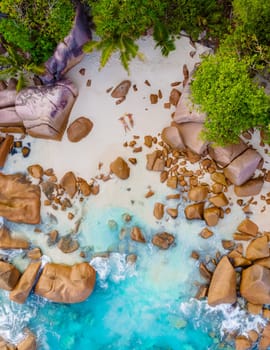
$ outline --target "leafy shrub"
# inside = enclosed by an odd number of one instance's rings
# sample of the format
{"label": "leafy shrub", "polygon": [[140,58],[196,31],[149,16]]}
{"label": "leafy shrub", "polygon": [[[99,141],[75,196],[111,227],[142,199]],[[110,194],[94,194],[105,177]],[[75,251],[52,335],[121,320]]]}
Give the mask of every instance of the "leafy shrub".
{"label": "leafy shrub", "polygon": [[235,54],[227,55],[220,53],[205,57],[195,73],[191,88],[193,100],[196,104],[200,105],[201,110],[207,113],[203,138],[220,145],[236,143],[240,134],[252,127],[261,127],[267,130],[270,119],[270,97],[266,95],[264,91],[253,82],[249,75],[249,62],[245,60],[240,60]]}
{"label": "leafy shrub", "polygon": [[37,0],[33,1],[23,0],[1,0],[0,5],[0,12],[7,14],[7,18],[0,19],[0,33],[7,43],[19,48],[23,51],[29,53],[33,62],[38,64],[46,61],[52,54],[57,44],[67,35],[71,28],[75,13],[74,6],[70,0]]}
{"label": "leafy shrub", "polygon": [[151,27],[154,27],[154,37],[163,54],[168,55],[170,51],[174,49],[174,45],[166,28],[159,20],[165,13],[166,6],[166,2],[159,0],[154,0],[150,2],[147,0],[142,0],[138,1],[130,0],[121,1],[117,0],[107,0],[91,1],[87,1],[91,8],[97,36],[99,36],[100,40],[85,45],[85,51],[90,52],[95,49],[102,50],[100,65],[101,69],[107,63],[113,52],[119,51],[120,55],[120,59],[124,68],[128,70],[128,65],[130,60],[140,54],[138,51],[138,45],[134,42]]}

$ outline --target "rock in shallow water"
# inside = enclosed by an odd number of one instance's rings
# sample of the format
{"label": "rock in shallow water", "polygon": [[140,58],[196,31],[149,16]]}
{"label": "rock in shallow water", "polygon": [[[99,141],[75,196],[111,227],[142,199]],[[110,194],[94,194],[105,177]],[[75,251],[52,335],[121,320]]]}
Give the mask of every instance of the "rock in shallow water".
{"label": "rock in shallow water", "polygon": [[76,264],[72,266],[50,263],[46,264],[43,270],[35,289],[35,293],[52,301],[62,303],[75,303],[83,301],[91,294],[95,286],[96,274],[94,268],[85,262],[84,263]]}

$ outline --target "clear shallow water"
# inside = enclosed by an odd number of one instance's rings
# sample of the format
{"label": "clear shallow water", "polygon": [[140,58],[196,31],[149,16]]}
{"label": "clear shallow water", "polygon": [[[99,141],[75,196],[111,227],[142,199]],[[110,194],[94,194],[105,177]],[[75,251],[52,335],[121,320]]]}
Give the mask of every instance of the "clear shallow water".
{"label": "clear shallow water", "polygon": [[[10,302],[6,292],[1,292],[0,315],[0,333],[13,341],[17,341],[23,328],[27,326],[37,335],[40,350],[80,350],[89,349],[93,350],[110,349],[189,350],[220,349],[224,329],[249,328],[254,327],[254,319],[243,321],[245,317],[244,313],[231,307],[209,308],[206,303],[192,299],[196,292],[195,281],[200,279],[195,261],[190,258],[190,253],[193,248],[211,255],[219,248],[220,237],[206,240],[197,237],[203,225],[202,221],[187,222],[183,217],[176,221],[168,222],[166,226],[176,237],[176,244],[167,251],[157,250],[151,243],[142,244],[131,241],[129,237],[130,226],[139,225],[150,243],[153,234],[164,229],[160,229],[148,227],[134,216],[130,223],[123,222],[122,215],[127,211],[121,208],[109,208],[101,211],[93,209],[86,217],[82,225],[81,246],[86,246],[92,265],[97,269],[97,282],[94,292],[85,302],[73,305],[51,303],[33,294],[23,306]],[[126,262],[126,255],[134,252],[138,257],[136,264],[132,265]],[[108,258],[93,255],[108,249],[112,252]],[[114,220],[112,228],[108,227],[108,220]],[[229,346],[222,349],[231,349]]]}

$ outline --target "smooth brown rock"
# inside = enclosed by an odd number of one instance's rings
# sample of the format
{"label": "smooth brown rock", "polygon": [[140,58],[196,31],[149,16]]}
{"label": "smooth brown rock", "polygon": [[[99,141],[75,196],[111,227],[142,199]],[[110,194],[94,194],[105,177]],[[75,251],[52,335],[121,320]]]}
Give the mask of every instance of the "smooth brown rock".
{"label": "smooth brown rock", "polygon": [[270,345],[270,324],[268,323],[265,327],[262,333],[261,339],[259,340],[258,349],[259,350],[268,350]]}
{"label": "smooth brown rock", "polygon": [[186,149],[182,139],[177,127],[171,126],[170,126],[163,129],[161,135],[161,139],[173,149],[180,150]]}
{"label": "smooth brown rock", "polygon": [[252,343],[247,337],[243,336],[237,336],[235,340],[235,350],[250,350],[252,346]]}
{"label": "smooth brown rock", "polygon": [[6,175],[0,173],[0,191],[1,195],[0,202],[0,215],[11,221],[20,223],[37,224],[40,222],[40,190],[39,186],[31,184],[22,174]]}
{"label": "smooth brown rock", "polygon": [[27,257],[32,260],[37,260],[41,258],[42,254],[40,248],[36,247],[37,248],[34,248],[27,252]]}
{"label": "smooth brown rock", "polygon": [[262,266],[256,264],[249,267],[242,272],[242,277],[240,287],[240,292],[242,296],[249,302],[255,304],[270,304],[270,270]]}
{"label": "smooth brown rock", "polygon": [[212,207],[204,209],[203,216],[205,221],[208,226],[213,226],[217,225],[218,222],[220,217],[220,209],[216,207]]}
{"label": "smooth brown rock", "polygon": [[246,144],[239,138],[239,143],[237,144],[233,144],[223,147],[217,146],[219,147],[213,147],[212,145],[208,147],[209,154],[213,160],[215,160],[218,165],[222,167],[226,167],[229,164],[237,157],[242,153],[248,148],[248,145]]}
{"label": "smooth brown rock", "polygon": [[242,185],[240,186],[234,186],[234,191],[237,196],[241,197],[254,196],[260,193],[264,183],[263,177],[259,177],[254,179],[249,180]]}
{"label": "smooth brown rock", "polygon": [[113,91],[111,92],[111,96],[114,98],[121,98],[126,96],[129,90],[131,85],[131,81],[129,80],[125,80],[123,81],[115,87]]}
{"label": "smooth brown rock", "polygon": [[131,231],[130,235],[132,240],[142,243],[145,243],[146,241],[146,240],[140,228],[136,226],[134,226]]}
{"label": "smooth brown rock", "polygon": [[160,248],[161,249],[167,249],[174,243],[175,239],[173,235],[166,232],[162,232],[162,233],[155,234],[152,239],[152,244]]}
{"label": "smooth brown rock", "polygon": [[244,219],[238,226],[237,228],[240,232],[245,233],[246,233],[252,236],[256,236],[258,232],[259,229],[256,223],[255,223],[249,219]]}
{"label": "smooth brown rock", "polygon": [[71,171],[66,173],[65,173],[60,182],[61,185],[64,189],[67,194],[72,198],[74,197],[77,192],[78,187],[77,186],[77,180],[73,172]]}
{"label": "smooth brown rock", "polygon": [[203,238],[206,239],[211,238],[209,237],[213,236],[213,232],[207,228],[204,228],[200,233],[199,235]]}
{"label": "smooth brown rock", "polygon": [[161,220],[163,218],[164,214],[164,204],[160,203],[161,202],[156,202],[154,206],[154,208],[153,215],[154,215],[156,219]]}
{"label": "smooth brown rock", "polygon": [[181,123],[192,122],[201,123],[205,122],[206,114],[200,111],[198,106],[193,104],[191,100],[191,96],[190,85],[191,84],[187,83],[183,90],[175,111],[174,116],[173,118],[176,123]]}
{"label": "smooth brown rock", "polygon": [[17,350],[37,350],[37,346],[36,339],[33,333],[29,331],[27,331],[27,335],[26,336],[21,342],[17,344]]}
{"label": "smooth brown rock", "polygon": [[251,241],[247,247],[246,252],[246,258],[250,260],[255,260],[263,258],[269,257],[269,248],[268,241],[266,236],[264,236],[255,239]]}
{"label": "smooth brown rock", "polygon": [[170,93],[169,100],[169,101],[172,105],[177,106],[178,103],[181,96],[181,92],[178,90],[174,88],[173,88]]}
{"label": "smooth brown rock", "polygon": [[225,177],[223,173],[217,172],[215,172],[211,174],[211,177],[212,181],[217,182],[215,183],[220,184],[226,186],[227,186],[227,182]]}
{"label": "smooth brown rock", "polygon": [[91,120],[85,117],[79,117],[70,124],[67,130],[67,136],[70,142],[78,142],[82,139],[86,137],[91,131],[93,127],[93,124]]}
{"label": "smooth brown rock", "polygon": [[174,219],[177,218],[178,214],[178,209],[176,208],[167,208],[166,211],[168,215]]}
{"label": "smooth brown rock", "polygon": [[63,81],[58,81],[54,84],[26,88],[21,90],[16,97],[16,112],[22,120],[28,134],[34,137],[38,137],[48,139],[61,140],[66,127],[71,110],[78,94],[78,90],[72,82],[68,80],[61,80]]}
{"label": "smooth brown rock", "polygon": [[209,198],[209,202],[216,206],[217,207],[221,207],[226,206],[230,203],[229,202],[227,198],[224,193],[221,193],[215,196],[213,196]]}
{"label": "smooth brown rock", "polygon": [[203,201],[207,198],[208,194],[208,186],[201,185],[199,186],[195,186],[191,188],[188,192],[188,198],[192,201],[199,202]]}
{"label": "smooth brown rock", "polygon": [[197,219],[203,219],[204,203],[202,202],[203,203],[199,203],[188,205],[185,209],[185,214],[186,218],[190,220]]}
{"label": "smooth brown rock", "polygon": [[127,163],[123,158],[119,157],[118,156],[110,165],[110,170],[119,178],[123,180],[129,178],[130,173],[130,169]]}
{"label": "smooth brown rock", "polygon": [[18,281],[20,276],[20,272],[19,271],[16,267],[11,264],[6,262],[0,261],[0,288],[5,290],[10,291],[14,288]]}
{"label": "smooth brown rock", "polygon": [[29,248],[29,242],[26,240],[22,238],[15,237],[11,237],[11,235],[9,229],[4,226],[3,225],[0,229],[0,249],[25,249]]}
{"label": "smooth brown rock", "polygon": [[4,166],[9,153],[12,147],[14,138],[13,135],[7,135],[4,140],[0,145],[0,168],[3,168]]}
{"label": "smooth brown rock", "polygon": [[217,266],[212,277],[208,293],[208,304],[211,306],[215,306],[220,304],[227,303],[231,304],[235,303],[237,298],[236,295],[236,273],[227,256],[223,256]]}
{"label": "smooth brown rock", "polygon": [[201,133],[203,129],[203,124],[190,122],[191,123],[187,123],[179,124],[173,123],[172,126],[176,126],[178,129],[186,147],[187,147],[192,151],[198,154],[204,154],[207,150],[207,148],[208,142],[204,141],[201,137]]}
{"label": "smooth brown rock", "polygon": [[224,170],[224,175],[235,185],[239,186],[243,184],[252,177],[260,162],[262,158],[258,152],[252,149],[248,149],[232,161]]}
{"label": "smooth brown rock", "polygon": [[42,167],[38,164],[33,164],[35,165],[32,165],[27,168],[28,172],[31,176],[35,178],[40,179],[42,178],[44,172]]}
{"label": "smooth brown rock", "polygon": [[83,301],[91,294],[95,286],[96,274],[94,268],[85,262],[71,266],[60,264],[56,264],[50,263],[46,264],[35,288],[35,293],[52,301],[62,303],[75,303]]}
{"label": "smooth brown rock", "polygon": [[22,304],[23,304],[29,295],[32,289],[34,284],[41,265],[41,262],[33,262],[28,265],[28,266],[24,272],[13,290],[10,292],[9,297],[12,301]]}

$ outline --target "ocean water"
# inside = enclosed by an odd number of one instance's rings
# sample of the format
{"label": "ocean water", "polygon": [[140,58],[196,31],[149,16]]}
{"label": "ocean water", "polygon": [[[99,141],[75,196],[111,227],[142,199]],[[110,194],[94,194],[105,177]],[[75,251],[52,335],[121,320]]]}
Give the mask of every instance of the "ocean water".
{"label": "ocean water", "polygon": [[[193,298],[197,289],[195,281],[202,281],[198,272],[198,262],[190,258],[190,251],[196,247],[202,257],[210,256],[218,249],[222,249],[219,245],[220,237],[204,240],[197,235],[203,225],[202,221],[188,222],[182,215],[168,227],[176,238],[176,244],[166,251],[159,250],[151,244],[151,237],[158,229],[151,228],[130,212],[133,220],[125,222],[122,215],[126,213],[126,208],[103,208],[103,210],[92,208],[91,212],[86,212],[82,225],[81,245],[89,257],[89,261],[97,270],[97,281],[93,294],[85,301],[74,305],[53,303],[32,294],[24,305],[18,305],[8,300],[8,292],[0,292],[0,334],[14,342],[20,340],[23,329],[28,326],[37,336],[39,349],[46,350],[75,350],[128,349],[175,350],[234,349],[233,344],[225,343],[226,331],[239,330],[245,331],[254,328],[261,320],[255,317],[249,319],[241,308],[223,305],[218,308],[210,308],[205,301],[199,301]],[[140,226],[149,243],[143,244],[131,241],[129,237],[130,228],[134,225]],[[137,262],[133,264],[127,262],[127,254],[137,254]],[[106,251],[111,253],[107,256],[98,253]],[[160,231],[166,228],[160,227]]]}

